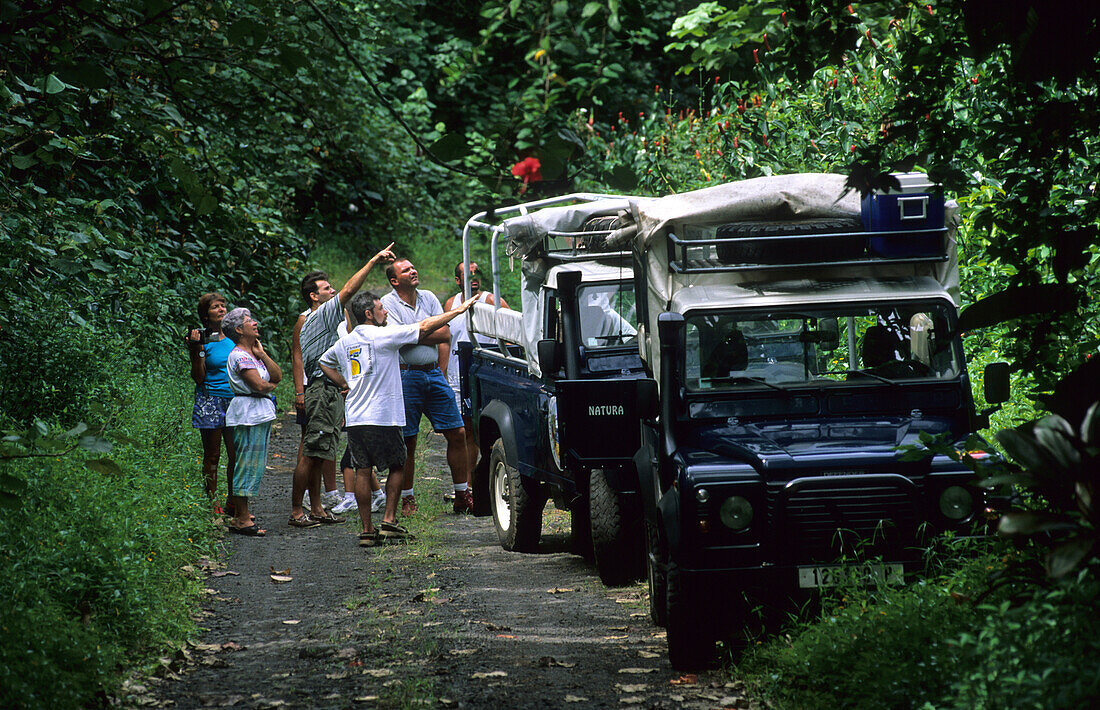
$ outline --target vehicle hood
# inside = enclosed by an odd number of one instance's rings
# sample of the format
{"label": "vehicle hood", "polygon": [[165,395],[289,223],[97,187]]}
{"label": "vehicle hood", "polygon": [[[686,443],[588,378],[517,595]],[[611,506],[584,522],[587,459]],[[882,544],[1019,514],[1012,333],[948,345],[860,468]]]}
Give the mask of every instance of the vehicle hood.
{"label": "vehicle hood", "polygon": [[936,418],[891,417],[855,420],[801,421],[796,423],[750,424],[723,423],[719,425],[698,427],[682,440],[681,452],[687,463],[712,464],[719,458],[751,465],[760,472],[791,467],[803,468],[816,466],[857,465],[896,460],[898,446],[918,444],[921,431],[934,435],[950,431],[949,420]]}

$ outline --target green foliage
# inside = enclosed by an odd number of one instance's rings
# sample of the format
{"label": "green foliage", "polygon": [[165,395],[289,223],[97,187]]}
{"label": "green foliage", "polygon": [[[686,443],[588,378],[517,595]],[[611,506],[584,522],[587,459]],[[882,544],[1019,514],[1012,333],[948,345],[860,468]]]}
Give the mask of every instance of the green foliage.
{"label": "green foliage", "polygon": [[958,650],[959,664],[952,674],[951,687],[940,707],[963,710],[1001,708],[1077,708],[1090,706],[1100,694],[1100,621],[1095,612],[1100,593],[1095,571],[1082,570],[1079,576],[1063,583],[1030,591],[1023,599],[979,606],[980,620],[952,642]]}
{"label": "green foliage", "polygon": [[[738,666],[738,674],[781,707],[818,708],[844,707],[849,708],[916,707],[927,701],[933,702],[945,694],[956,676],[960,652],[953,642],[958,630],[970,627],[979,618],[969,600],[983,591],[988,570],[1000,565],[994,551],[969,551],[973,558],[903,588],[862,584],[854,577],[847,584],[825,593],[819,617],[799,623],[788,634],[757,644]],[[966,543],[956,552],[967,552]]]}
{"label": "green foliage", "polygon": [[788,633],[757,644],[737,667],[737,675],[777,706],[805,708],[849,708],[916,707],[927,708],[1084,707],[1097,695],[1100,660],[1095,606],[1100,590],[1093,571],[1048,587],[1036,588],[1004,576],[1025,558],[997,543],[957,540],[950,565],[934,575],[903,588],[848,586],[826,596],[818,617],[796,624]]}
{"label": "green foliage", "polygon": [[[213,554],[215,534],[200,480],[198,438],[187,424],[191,390],[177,363],[151,363],[144,373],[116,382],[129,403],[108,416],[113,426],[104,434],[115,441],[110,454],[117,467],[94,470],[83,464],[102,457],[102,446],[72,454],[4,461],[2,476],[22,482],[17,487],[18,507],[9,507],[0,518],[0,534],[5,542],[0,555],[0,593],[6,601],[0,614],[0,629],[7,640],[0,648],[0,703],[5,707],[75,707],[87,705],[117,683],[119,667],[129,667],[194,631],[189,607],[202,585],[180,570],[201,554]],[[48,431],[34,440],[41,444],[58,435]]]}

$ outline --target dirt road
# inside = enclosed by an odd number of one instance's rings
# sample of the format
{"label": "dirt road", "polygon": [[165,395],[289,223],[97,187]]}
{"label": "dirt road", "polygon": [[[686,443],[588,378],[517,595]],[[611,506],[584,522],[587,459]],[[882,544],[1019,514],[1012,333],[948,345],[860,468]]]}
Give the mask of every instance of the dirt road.
{"label": "dirt road", "polygon": [[[285,419],[274,435],[269,468],[254,509],[268,536],[259,538],[228,537],[226,558],[208,564],[207,600],[200,625],[208,630],[190,647],[165,663],[156,677],[130,683],[124,706],[277,708],[414,707],[498,708],[594,707],[749,707],[738,686],[721,672],[685,677],[669,667],[663,632],[649,621],[644,583],[621,589],[605,589],[583,558],[567,553],[568,517],[548,511],[540,554],[505,553],[498,545],[491,519],[452,515],[442,502],[446,474],[439,435],[424,436],[416,486],[420,512],[405,521],[418,538],[412,544],[359,549],[354,517],[346,524],[303,530],[288,527],[290,478],[298,439],[297,425]],[[273,570],[291,581],[272,581]]]}

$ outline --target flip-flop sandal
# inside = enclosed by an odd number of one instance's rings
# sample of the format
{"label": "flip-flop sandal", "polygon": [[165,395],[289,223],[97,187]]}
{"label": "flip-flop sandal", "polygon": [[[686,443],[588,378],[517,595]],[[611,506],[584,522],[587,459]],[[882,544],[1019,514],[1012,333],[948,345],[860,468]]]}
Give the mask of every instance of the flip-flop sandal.
{"label": "flip-flop sandal", "polygon": [[311,513],[310,517],[322,524],[339,524],[345,522],[346,519],[327,510],[323,516],[318,516]]}
{"label": "flip-flop sandal", "polygon": [[380,522],[378,535],[381,540],[389,541],[408,540],[416,538],[404,526],[394,523]]}
{"label": "flip-flop sandal", "polygon": [[314,518],[310,514],[306,514],[299,518],[291,516],[288,521],[288,525],[292,527],[303,528],[311,528],[321,526],[321,521]]}
{"label": "flip-flop sandal", "polygon": [[249,526],[245,527],[228,526],[231,533],[247,536],[262,536],[266,535],[266,530],[259,528],[255,523]]}
{"label": "flip-flop sandal", "polygon": [[376,547],[380,542],[378,530],[360,533],[358,537],[360,547]]}

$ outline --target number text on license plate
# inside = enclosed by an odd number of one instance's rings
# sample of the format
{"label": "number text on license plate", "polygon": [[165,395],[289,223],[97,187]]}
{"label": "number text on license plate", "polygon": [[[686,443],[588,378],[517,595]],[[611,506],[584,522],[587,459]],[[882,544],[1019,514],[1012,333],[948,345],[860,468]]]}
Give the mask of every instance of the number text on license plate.
{"label": "number text on license plate", "polygon": [[903,565],[899,563],[850,566],[843,566],[839,565],[816,567],[798,567],[798,580],[800,588],[814,588],[834,586],[844,581],[865,579],[867,583],[875,583],[884,581],[889,584],[903,584]]}

